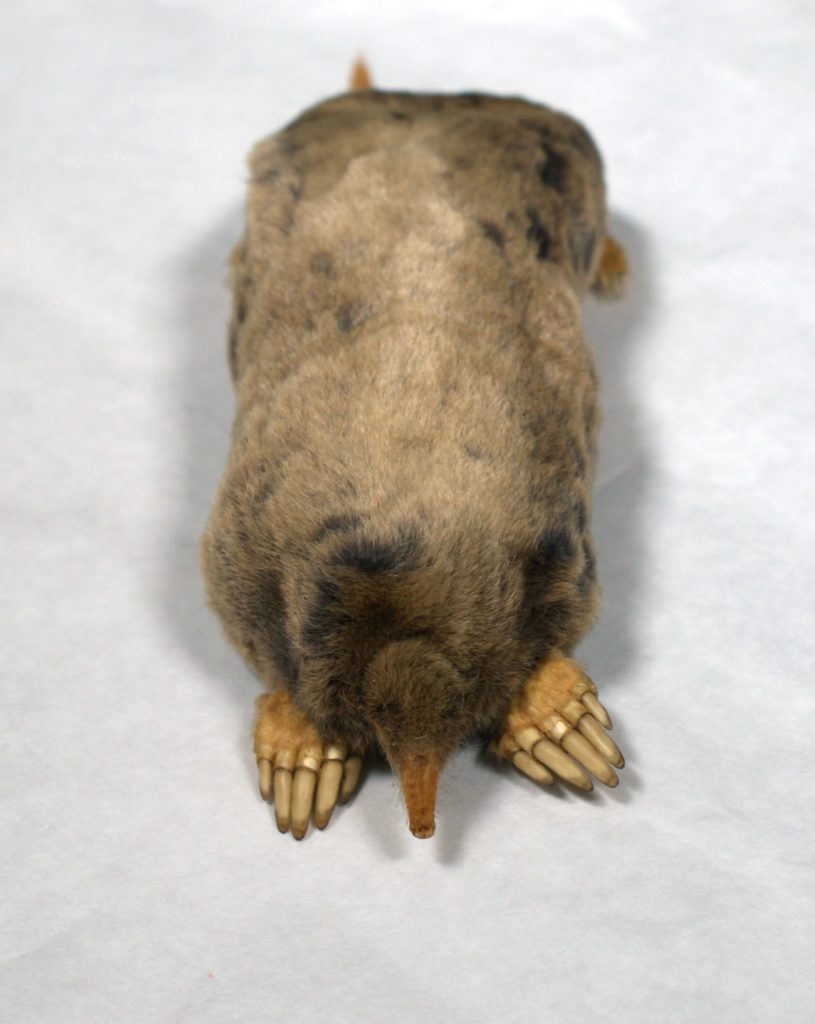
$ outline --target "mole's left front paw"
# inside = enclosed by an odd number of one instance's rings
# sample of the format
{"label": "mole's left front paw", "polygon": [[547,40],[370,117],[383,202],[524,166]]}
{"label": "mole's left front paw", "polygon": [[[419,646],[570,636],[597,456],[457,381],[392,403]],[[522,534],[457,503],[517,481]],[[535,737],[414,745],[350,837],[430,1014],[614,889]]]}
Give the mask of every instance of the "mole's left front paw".
{"label": "mole's left front paw", "polygon": [[258,697],[254,742],[261,796],[265,799],[274,798],[276,823],[281,832],[291,831],[295,838],[300,839],[304,836],[313,813],[314,824],[321,829],[326,826],[338,801],[343,804],[350,798],[359,780],[363,757],[339,742],[329,742],[320,736],[306,716],[296,708],[288,694],[278,691]]}
{"label": "mole's left front paw", "polygon": [[618,779],[610,764],[619,768],[624,765],[623,756],[605,730],[612,727],[606,711],[597,699],[595,686],[576,661],[554,654],[536,670],[513,701],[503,726],[490,745],[492,752],[509,761],[520,771],[542,784],[553,784],[555,775],[584,790],[592,790],[592,782],[587,771],[609,787],[617,786]]}

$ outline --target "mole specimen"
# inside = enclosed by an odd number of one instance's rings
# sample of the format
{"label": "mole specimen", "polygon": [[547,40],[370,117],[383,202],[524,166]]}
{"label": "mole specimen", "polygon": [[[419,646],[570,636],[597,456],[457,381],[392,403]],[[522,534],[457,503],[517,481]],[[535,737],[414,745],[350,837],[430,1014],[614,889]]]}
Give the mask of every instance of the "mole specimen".
{"label": "mole specimen", "polygon": [[588,773],[612,787],[623,758],[606,731],[611,725],[591,682],[569,653],[596,617],[598,598],[589,528],[597,414],[595,372],[581,326],[580,297],[588,288],[612,295],[625,277],[625,255],[607,232],[601,159],[585,128],[566,115],[523,100],[478,94],[430,95],[375,91],[359,68],[354,91],[314,107],[253,149],[245,235],[232,256],[234,299],[228,355],[238,403],[228,463],[202,543],[202,563],[210,600],[230,640],[270,690],[258,700],[254,740],[262,795],[274,798],[277,825],[301,838],[311,817],[320,829],[358,782],[363,754],[380,748],[400,779],[413,835],[432,836],[437,780],[446,759],[471,735],[487,735],[491,750],[539,783],[552,783],[555,775],[585,790],[593,786]]}

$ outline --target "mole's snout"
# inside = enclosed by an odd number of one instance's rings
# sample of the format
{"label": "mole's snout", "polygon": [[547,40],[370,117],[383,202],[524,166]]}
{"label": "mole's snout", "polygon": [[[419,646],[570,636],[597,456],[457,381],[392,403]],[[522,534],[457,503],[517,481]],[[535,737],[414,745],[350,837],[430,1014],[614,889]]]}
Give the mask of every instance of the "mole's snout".
{"label": "mole's snout", "polygon": [[367,667],[364,678],[366,701],[366,716],[393,770],[400,780],[412,834],[420,838],[429,838],[435,832],[435,808],[438,779],[445,761],[472,731],[472,724],[467,714],[468,684],[445,654],[423,636],[387,643]]}
{"label": "mole's snout", "polygon": [[442,759],[433,752],[408,753],[401,758],[397,768],[408,813],[410,830],[417,838],[429,838],[435,833],[435,808],[438,778],[442,767]]}

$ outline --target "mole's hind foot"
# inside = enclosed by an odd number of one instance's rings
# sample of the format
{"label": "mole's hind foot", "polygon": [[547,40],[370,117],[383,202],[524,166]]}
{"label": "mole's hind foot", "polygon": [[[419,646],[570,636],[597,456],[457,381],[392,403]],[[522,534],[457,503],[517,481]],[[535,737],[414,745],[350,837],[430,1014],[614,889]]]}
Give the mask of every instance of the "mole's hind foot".
{"label": "mole's hind foot", "polygon": [[350,798],[359,780],[362,762],[361,755],[349,751],[344,744],[324,741],[307,718],[295,707],[288,694],[277,691],[259,697],[256,702],[257,713],[255,722],[254,747],[257,760],[260,792],[264,799],[274,798],[276,823],[281,832],[291,831],[297,840],[304,836],[313,810],[314,824],[321,829],[326,826],[338,801],[344,803]]}
{"label": "mole's hind foot", "polygon": [[504,723],[490,745],[491,750],[537,782],[548,785],[555,781],[555,775],[584,790],[592,790],[589,772],[610,788],[616,786],[619,778],[610,766],[623,767],[623,756],[605,730],[612,727],[606,711],[597,699],[595,686],[576,661],[554,654],[536,670],[513,701]]}
{"label": "mole's hind foot", "polygon": [[624,250],[611,236],[605,236],[603,247],[599,262],[591,287],[594,293],[604,298],[616,298],[622,294],[624,285],[628,270],[627,261]]}

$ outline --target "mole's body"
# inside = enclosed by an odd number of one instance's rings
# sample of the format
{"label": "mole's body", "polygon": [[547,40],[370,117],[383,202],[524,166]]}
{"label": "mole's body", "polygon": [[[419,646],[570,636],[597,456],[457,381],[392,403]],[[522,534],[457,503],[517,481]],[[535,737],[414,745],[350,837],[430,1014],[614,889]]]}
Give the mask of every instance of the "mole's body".
{"label": "mole's body", "polygon": [[604,720],[593,686],[567,654],[593,621],[598,601],[589,524],[596,423],[596,381],[581,327],[579,296],[590,286],[608,292],[623,273],[622,253],[606,235],[601,161],[589,136],[576,121],[538,105],[484,96],[426,96],[363,91],[322,103],[252,152],[246,235],[233,256],[234,309],[228,353],[238,399],[230,459],[202,546],[209,597],[231,640],[273,692],[260,701],[255,740],[263,792],[275,791],[279,825],[303,835],[316,793],[315,822],[324,826],[341,790],[351,792],[363,752],[381,747],[400,776],[415,834],[432,833],[436,778],[445,758],[470,735],[489,732],[495,750],[540,781],[552,781],[545,766],[587,789],[589,778],[562,748],[611,785],[620,756],[591,713]]}

